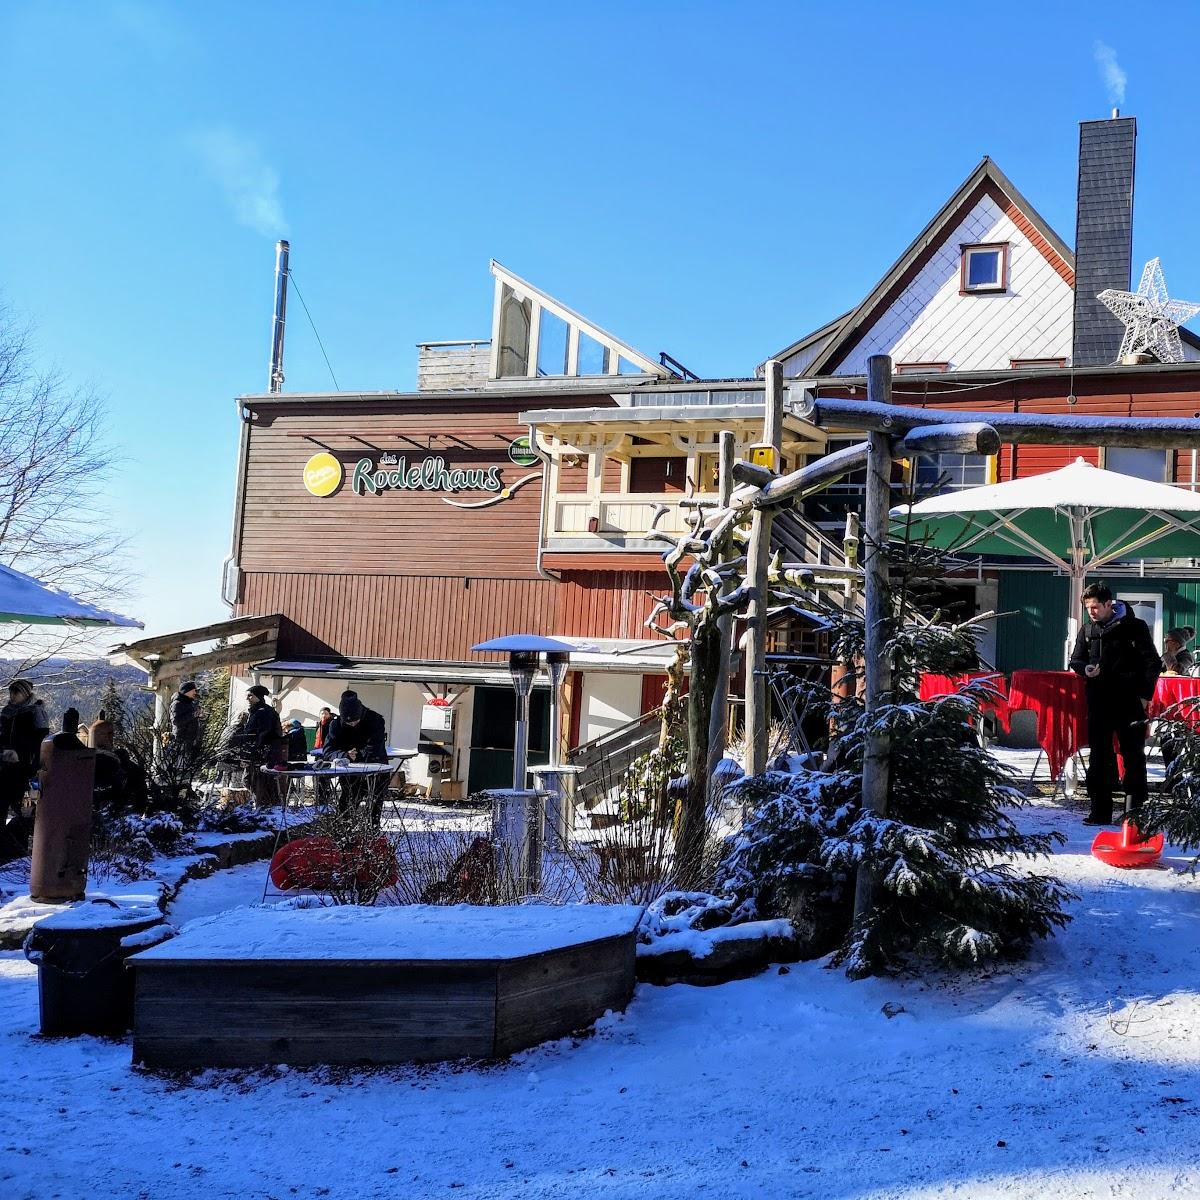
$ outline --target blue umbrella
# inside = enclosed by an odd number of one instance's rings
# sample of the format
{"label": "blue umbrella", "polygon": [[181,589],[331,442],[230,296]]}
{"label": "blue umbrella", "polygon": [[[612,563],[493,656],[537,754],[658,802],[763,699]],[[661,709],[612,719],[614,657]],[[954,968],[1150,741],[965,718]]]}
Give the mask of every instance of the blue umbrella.
{"label": "blue umbrella", "polygon": [[7,566],[0,565],[0,623],[8,623],[94,627],[126,627],[143,628],[142,622],[86,603]]}

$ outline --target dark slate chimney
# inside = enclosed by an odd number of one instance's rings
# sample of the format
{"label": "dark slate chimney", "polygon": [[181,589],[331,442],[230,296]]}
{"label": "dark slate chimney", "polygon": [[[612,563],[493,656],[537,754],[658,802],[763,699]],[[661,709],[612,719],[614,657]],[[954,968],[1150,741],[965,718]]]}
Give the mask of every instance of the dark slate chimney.
{"label": "dark slate chimney", "polygon": [[1075,245],[1075,295],[1072,363],[1076,366],[1111,365],[1117,357],[1125,328],[1095,297],[1105,289],[1129,290],[1131,283],[1132,231],[1136,120],[1119,117],[1114,109],[1113,119],[1080,122],[1077,222]]}

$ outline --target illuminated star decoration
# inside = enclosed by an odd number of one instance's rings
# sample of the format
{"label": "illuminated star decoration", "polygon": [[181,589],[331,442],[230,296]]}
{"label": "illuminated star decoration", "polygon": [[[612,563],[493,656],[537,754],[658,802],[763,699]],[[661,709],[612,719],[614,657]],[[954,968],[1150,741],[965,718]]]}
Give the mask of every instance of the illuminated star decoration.
{"label": "illuminated star decoration", "polygon": [[1099,293],[1097,298],[1126,326],[1118,355],[1118,361],[1127,355],[1150,352],[1162,363],[1177,363],[1185,360],[1178,327],[1200,312],[1200,304],[1169,299],[1159,258],[1155,257],[1145,265],[1137,293],[1108,289]]}

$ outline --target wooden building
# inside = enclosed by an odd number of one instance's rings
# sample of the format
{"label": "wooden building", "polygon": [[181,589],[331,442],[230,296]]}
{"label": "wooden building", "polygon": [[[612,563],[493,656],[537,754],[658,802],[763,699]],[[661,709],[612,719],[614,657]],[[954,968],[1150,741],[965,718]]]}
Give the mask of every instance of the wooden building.
{"label": "wooden building", "polygon": [[[575,644],[565,734],[576,744],[608,733],[656,705],[673,647],[644,625],[667,580],[650,529],[679,530],[713,494],[718,431],[731,429],[742,453],[762,430],[762,378],[701,381],[665,354],[652,359],[495,262],[491,337],[420,345],[417,392],[249,395],[241,398],[242,430],[235,529],[224,594],[238,618],[279,614],[277,648],[252,673],[270,682],[284,715],[311,718],[350,684],[387,719],[393,744],[416,744],[432,698],[452,702],[452,778],[464,791],[503,782],[510,776],[512,699],[504,664],[471,654],[473,643],[520,630],[565,638]],[[888,352],[898,364],[893,396],[898,402],[986,411],[1190,416],[1200,412],[1200,340],[1183,330],[1182,363],[1116,362],[1123,328],[1095,298],[1100,289],[1130,287],[1135,122],[1115,117],[1081,124],[1076,247],[1072,250],[989,158],[982,161],[856,307],[779,351],[794,401],[806,393],[864,397],[866,357]],[[1066,580],[1035,564],[991,561],[945,583],[948,607],[1011,611],[984,650],[999,667],[1058,665]],[[1194,452],[1005,446],[997,456],[939,455],[906,464],[920,481],[958,488],[1050,470],[1080,455],[1110,469],[1200,487]],[[1189,562],[1127,563],[1105,572],[1161,633],[1172,624],[1200,625],[1200,568]],[[845,513],[861,504],[862,480],[850,476],[776,522],[774,536],[790,558],[840,563]],[[798,402],[785,416],[783,464],[787,469],[837,446],[846,434],[809,425]],[[534,759],[549,742],[544,691],[535,694]]]}
{"label": "wooden building", "polygon": [[[639,717],[659,702],[674,646],[645,627],[655,599],[668,588],[659,546],[647,537],[653,522],[663,529],[684,529],[694,506],[712,497],[719,430],[734,429],[742,454],[762,433],[761,389],[687,384],[682,371],[651,360],[495,263],[496,291],[492,341],[423,344],[417,393],[256,394],[240,398],[242,432],[233,546],[226,572],[226,598],[237,616],[280,614],[273,657],[252,663],[252,675],[269,683],[285,718],[311,719],[350,685],[386,719],[393,744],[419,743],[430,700],[450,700],[450,790],[505,784],[511,779],[512,693],[505,663],[472,654],[470,646],[508,632],[529,632],[562,638],[576,645],[567,692],[567,740],[585,743]],[[824,451],[824,436],[807,421],[787,417],[784,451],[790,463]],[[532,758],[545,757],[549,735],[545,690],[534,693]],[[814,532],[784,522],[780,538],[813,539],[828,556],[839,552]]]}

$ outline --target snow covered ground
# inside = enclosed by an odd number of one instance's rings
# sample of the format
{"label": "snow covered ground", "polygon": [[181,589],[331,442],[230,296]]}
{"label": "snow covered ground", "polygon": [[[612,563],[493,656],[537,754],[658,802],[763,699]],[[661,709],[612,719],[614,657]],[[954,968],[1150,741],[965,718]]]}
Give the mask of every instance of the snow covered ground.
{"label": "snow covered ground", "polygon": [[[1091,858],[1079,814],[1042,802],[1021,819],[1071,835],[1052,867],[1081,895],[1068,929],[1021,964],[948,980],[877,980],[854,983],[814,962],[715,988],[640,987],[627,1014],[606,1018],[593,1037],[543,1046],[504,1064],[349,1073],[322,1071],[211,1072],[184,1080],[131,1070],[129,1041],[38,1039],[36,975],[19,953],[0,954],[0,1193],[5,1199],[177,1197],[526,1197],[800,1197],[925,1200],[934,1197],[1119,1197],[1131,1200],[1200,1196],[1200,882],[1175,870],[1187,861],[1176,855],[1165,869],[1120,873]],[[184,921],[258,898],[264,866],[256,864],[187,884],[171,915]]]}

